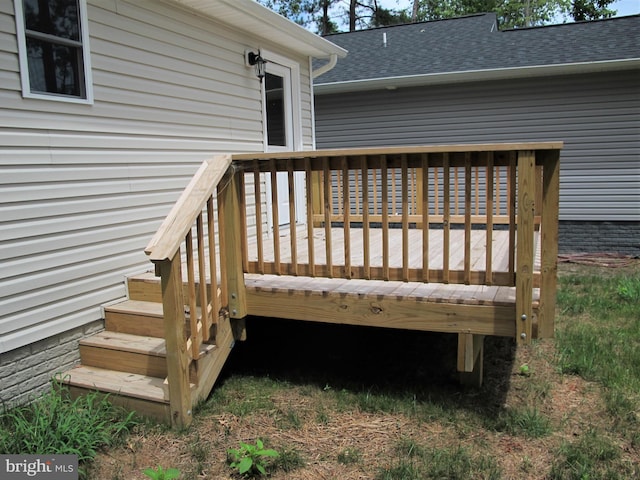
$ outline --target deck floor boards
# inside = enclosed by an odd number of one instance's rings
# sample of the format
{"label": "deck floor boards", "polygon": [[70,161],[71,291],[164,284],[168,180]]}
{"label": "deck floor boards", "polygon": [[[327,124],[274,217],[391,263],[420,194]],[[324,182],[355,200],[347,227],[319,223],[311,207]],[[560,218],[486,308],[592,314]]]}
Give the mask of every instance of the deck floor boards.
{"label": "deck floor boards", "polygon": [[[494,230],[492,237],[492,271],[497,272],[508,272],[509,232],[504,230]],[[483,271],[486,267],[486,232],[482,230],[471,230],[471,255],[470,262],[472,270]],[[464,230],[452,229],[450,233],[450,253],[449,266],[450,270],[464,270],[464,256],[465,234]],[[444,236],[443,230],[431,229],[429,233],[429,269],[443,269]],[[408,229],[409,251],[409,268],[416,269],[422,268],[422,229]],[[362,228],[350,227],[350,258],[352,267],[364,265],[364,246]],[[402,268],[402,229],[389,228],[389,267]],[[383,267],[382,228],[370,228],[370,267]],[[333,265],[345,266],[344,232],[343,228],[332,228],[331,251]],[[313,241],[315,265],[326,265],[326,237],[324,228],[314,228]],[[306,227],[302,226],[296,230],[296,246],[298,263],[303,264],[309,262],[308,236]],[[280,263],[291,263],[291,239],[288,228],[280,227]],[[266,235],[263,242],[264,262],[273,262],[275,258],[274,251],[274,238]],[[248,242],[248,260],[255,263],[258,259],[257,240],[253,239]],[[540,255],[538,241],[535,258],[538,267]]]}

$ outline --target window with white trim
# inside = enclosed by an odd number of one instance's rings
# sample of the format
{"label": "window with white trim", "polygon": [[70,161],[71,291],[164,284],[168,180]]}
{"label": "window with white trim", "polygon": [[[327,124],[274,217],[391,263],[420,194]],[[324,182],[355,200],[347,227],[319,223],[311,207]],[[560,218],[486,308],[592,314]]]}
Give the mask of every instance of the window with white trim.
{"label": "window with white trim", "polygon": [[23,96],[87,102],[92,102],[90,76],[86,8],[85,0],[15,0]]}

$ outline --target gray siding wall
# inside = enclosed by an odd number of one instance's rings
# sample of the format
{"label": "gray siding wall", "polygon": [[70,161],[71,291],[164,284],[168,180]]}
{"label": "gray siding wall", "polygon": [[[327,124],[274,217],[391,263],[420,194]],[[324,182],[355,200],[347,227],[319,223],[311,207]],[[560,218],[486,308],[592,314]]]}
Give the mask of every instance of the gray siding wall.
{"label": "gray siding wall", "polygon": [[[561,192],[560,219],[574,221],[640,222],[640,74],[637,70],[582,75],[429,86],[425,87],[325,95],[316,94],[316,140],[318,148],[328,148],[423,144],[480,143],[560,140],[566,142],[561,157]],[[640,253],[640,239],[631,250]]]}
{"label": "gray siding wall", "polygon": [[[101,305],[126,297],[124,279],[127,274],[153,268],[142,251],[201,162],[215,154],[264,150],[261,87],[252,70],[244,65],[244,50],[258,46],[278,50],[268,39],[243,34],[213,20],[191,14],[168,3],[149,0],[118,2],[110,0],[87,0],[94,95],[94,105],[22,98],[13,1],[0,1],[0,377],[4,386],[7,370],[17,366],[4,355],[16,349],[34,354],[34,343],[78,330],[102,318]],[[277,51],[301,66],[301,143],[306,149],[313,146],[311,86],[308,58],[293,51]],[[54,373],[59,366],[55,358],[40,366]]]}

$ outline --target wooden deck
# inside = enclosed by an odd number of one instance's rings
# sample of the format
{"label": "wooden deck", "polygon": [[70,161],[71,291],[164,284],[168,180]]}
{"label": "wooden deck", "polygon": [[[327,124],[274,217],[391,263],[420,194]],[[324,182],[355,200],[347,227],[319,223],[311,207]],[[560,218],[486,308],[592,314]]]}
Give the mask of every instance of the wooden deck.
{"label": "wooden deck", "polygon": [[[553,334],[557,257],[560,141],[532,143],[417,146],[231,155],[219,156],[203,164],[145,250],[160,277],[167,370],[167,391],[173,425],[189,425],[192,406],[211,388],[234,340],[241,340],[248,334],[243,319],[249,315],[368,326],[447,332],[458,336],[457,368],[464,383],[482,383],[483,338],[487,335],[512,336],[520,346]],[[278,207],[278,181],[287,176],[288,218],[302,219],[303,227],[280,226]],[[215,345],[212,355],[201,355],[202,345]],[[294,178],[304,178],[302,187]]]}
{"label": "wooden deck", "polygon": [[[455,333],[469,333],[485,335],[512,336],[516,334],[514,321],[516,296],[515,287],[507,286],[476,285],[373,280],[247,273],[245,277],[249,315],[285,318],[302,320]],[[509,273],[509,231],[493,231],[493,268],[498,273]],[[472,235],[472,272],[485,270],[486,230],[473,230]],[[464,230],[452,230],[450,238],[452,255],[450,265],[452,271],[463,271]],[[402,230],[390,229],[390,269],[402,269],[402,263]],[[435,270],[442,270],[443,230],[430,230],[429,248],[432,252],[432,265]],[[410,266],[418,270],[422,264],[422,233],[421,229],[411,229],[410,234],[410,251],[416,251],[415,255],[410,255]],[[351,228],[352,265],[363,265],[362,229]],[[290,268],[291,240],[288,229],[283,229],[280,238],[280,262]],[[314,228],[316,262],[321,263],[326,253],[325,228]],[[271,237],[263,241],[264,269],[271,272],[274,268],[274,243]],[[299,233],[296,237],[298,259],[308,259],[306,228],[298,227]],[[345,266],[344,243],[333,241],[333,264]],[[257,243],[254,238],[248,245],[248,259],[256,268]],[[370,229],[371,245],[381,245],[381,229]],[[380,248],[372,248],[376,254],[370,258],[372,267],[382,267]],[[536,312],[539,300],[539,288],[533,289],[533,308]],[[537,258],[534,270],[539,271],[539,242],[536,242]],[[334,239],[342,236],[343,228],[336,228]]]}
{"label": "wooden deck", "polygon": [[[493,230],[491,237],[491,263],[493,272],[509,273],[510,269],[510,247],[509,232],[505,230]],[[470,231],[471,256],[470,261],[470,270],[478,272],[487,270],[487,233],[485,229],[475,229]],[[465,267],[465,230],[450,230],[449,247],[451,253],[448,266],[451,271],[462,271]],[[429,229],[428,256],[430,260],[430,269],[441,271],[444,267],[444,229]],[[423,267],[423,233],[421,228],[413,228],[408,230],[409,255],[408,268],[417,270]],[[364,265],[364,238],[363,229],[352,226],[349,230],[350,240],[349,265]],[[389,232],[389,269],[403,269],[402,244],[402,230],[391,228]],[[374,268],[382,268],[383,264],[383,230],[378,228],[370,228],[368,233],[370,241],[370,265]],[[331,228],[331,256],[333,265],[346,266],[345,255],[344,228]],[[314,257],[317,265],[327,265],[326,228],[313,228]],[[292,237],[288,226],[280,228],[279,239],[280,263],[290,265],[292,261]],[[295,248],[298,259],[301,263],[309,263],[308,230],[306,226],[298,226],[295,241]],[[263,273],[273,273],[275,258],[273,237],[269,236],[262,241],[263,258],[265,265]],[[258,243],[255,237],[248,241],[248,259],[251,269],[259,269],[258,260]],[[534,270],[540,271],[540,251],[539,232],[536,232]],[[285,268],[281,274],[294,274]],[[517,254],[514,247],[513,255]]]}

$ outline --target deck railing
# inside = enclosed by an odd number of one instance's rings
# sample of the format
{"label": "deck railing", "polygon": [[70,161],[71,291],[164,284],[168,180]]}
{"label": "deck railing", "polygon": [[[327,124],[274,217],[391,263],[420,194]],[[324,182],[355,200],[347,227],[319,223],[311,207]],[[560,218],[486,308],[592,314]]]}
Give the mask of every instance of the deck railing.
{"label": "deck railing", "polygon": [[[247,316],[245,273],[337,278],[451,283],[516,287],[516,339],[525,344],[533,337],[533,288],[540,287],[537,315],[538,337],[552,336],[556,279],[560,143],[546,143],[402,147],[219,156],[204,162],[146,249],[161,279],[167,357],[169,400],[175,426],[188,425],[193,401],[192,388],[200,379],[196,361],[218,342],[220,319],[242,319]],[[286,176],[289,224],[283,227],[279,218],[278,175]],[[492,237],[508,234],[506,261],[497,266]],[[303,190],[303,206],[297,205],[298,189]],[[281,233],[287,233],[288,241],[281,241]]]}
{"label": "deck railing", "polygon": [[[242,204],[244,232],[248,222],[255,230],[256,245],[244,242],[243,270],[248,273],[338,278],[429,282],[517,287],[518,338],[527,343],[532,337],[533,288],[552,286],[542,289],[539,304],[547,309],[538,314],[539,336],[548,336],[552,333],[540,317],[553,318],[557,248],[559,142],[548,143],[402,147],[236,155],[232,158],[238,169],[245,172],[240,183],[250,179],[254,186],[240,201],[257,206],[249,210]],[[269,183],[274,207],[279,197],[277,175],[287,175],[288,217],[306,226],[302,232],[293,220],[286,226],[280,225],[278,207],[264,213],[260,206],[265,195],[264,186]],[[493,252],[493,236],[508,235],[508,252]],[[296,189],[304,189],[304,208],[298,209],[296,202]],[[305,182],[296,184],[295,179],[299,171]],[[507,263],[496,264],[497,259],[504,256]],[[399,234],[399,243],[391,242]],[[281,241],[284,232],[289,239]]]}
{"label": "deck railing", "polygon": [[239,263],[235,264],[234,259],[240,259],[239,242],[235,237],[239,231],[240,223],[232,220],[236,215],[229,210],[237,206],[230,156],[219,156],[203,163],[145,250],[156,267],[156,275],[161,277],[164,323],[167,356],[169,401],[174,423],[179,426],[189,425],[192,405],[192,386],[196,388],[200,378],[195,365],[195,360],[219,343],[217,326],[220,318],[229,314],[229,288],[235,281],[243,281]]}

